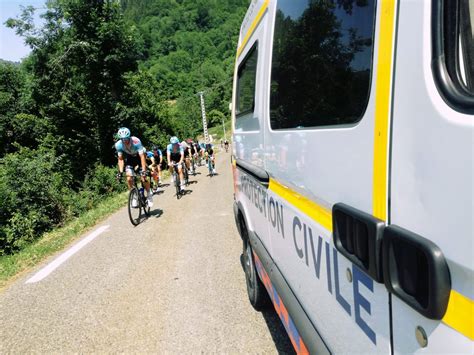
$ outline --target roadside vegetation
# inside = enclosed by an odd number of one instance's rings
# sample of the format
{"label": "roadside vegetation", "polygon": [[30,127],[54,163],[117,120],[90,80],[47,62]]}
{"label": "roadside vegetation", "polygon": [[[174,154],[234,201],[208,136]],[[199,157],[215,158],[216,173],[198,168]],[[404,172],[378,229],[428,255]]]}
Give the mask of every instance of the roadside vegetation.
{"label": "roadside vegetation", "polygon": [[[146,147],[157,145],[164,149],[170,135],[177,135],[181,138],[195,137],[203,131],[198,93],[204,90],[210,128],[218,130],[224,118],[230,130],[228,105],[231,97],[231,78],[239,26],[248,5],[249,0],[121,0],[92,1],[88,0],[47,0],[43,28],[35,28],[33,21],[35,9],[26,6],[18,18],[10,19],[6,22],[33,50],[21,63],[0,62],[0,202],[0,281],[67,244],[75,233],[79,233],[121,205],[125,184],[119,184],[115,179],[114,133],[121,126],[130,127],[132,134],[141,138]],[[51,246],[43,245],[50,240]]]}

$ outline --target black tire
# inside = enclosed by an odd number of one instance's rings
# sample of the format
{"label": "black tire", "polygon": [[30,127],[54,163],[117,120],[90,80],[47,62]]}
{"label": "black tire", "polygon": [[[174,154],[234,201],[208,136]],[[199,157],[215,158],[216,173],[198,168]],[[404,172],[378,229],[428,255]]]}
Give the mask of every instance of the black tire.
{"label": "black tire", "polygon": [[243,244],[242,265],[243,266],[246,278],[247,291],[250,302],[254,309],[258,311],[262,310],[268,307],[269,303],[269,297],[265,287],[259,277],[257,272],[252,248],[248,236],[248,232],[245,223],[241,217],[240,219],[242,236],[244,240]]}
{"label": "black tire", "polygon": [[189,174],[186,166],[183,166],[183,174],[184,180],[186,187],[189,183]]}
{"label": "black tire", "polygon": [[[148,206],[146,197],[143,195],[141,199],[141,207],[146,217],[149,217],[150,215],[150,207]],[[151,194],[151,191],[150,192]]]}
{"label": "black tire", "polygon": [[212,179],[213,173],[213,169],[212,162],[209,157],[208,163],[208,167],[209,175]]}
{"label": "black tire", "polygon": [[[138,188],[134,187],[130,190],[129,194],[128,207],[128,212],[131,223],[135,226],[136,226],[140,223],[141,215],[141,197],[140,199]],[[136,199],[138,206],[133,208],[132,203],[133,199]]]}
{"label": "black tire", "polygon": [[175,183],[176,192],[176,196],[178,200],[180,199],[181,195],[180,186],[179,175],[176,175],[176,179],[174,183]]}

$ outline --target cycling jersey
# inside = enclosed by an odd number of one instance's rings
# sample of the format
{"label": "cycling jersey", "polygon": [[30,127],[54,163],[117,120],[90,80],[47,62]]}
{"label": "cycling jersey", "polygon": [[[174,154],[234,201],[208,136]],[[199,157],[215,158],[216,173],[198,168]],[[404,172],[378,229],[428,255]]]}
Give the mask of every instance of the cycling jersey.
{"label": "cycling jersey", "polygon": [[139,138],[132,136],[130,140],[130,144],[126,144],[121,140],[117,141],[115,144],[115,148],[119,157],[122,157],[125,152],[126,155],[137,156],[137,154],[142,155],[144,154],[143,147],[143,146]]}
{"label": "cycling jersey", "polygon": [[147,156],[147,158],[149,158],[151,159],[153,156],[155,159],[158,158],[162,157],[162,151],[158,149],[157,152],[156,156],[153,151],[148,151],[146,152]]}
{"label": "cycling jersey", "polygon": [[189,158],[190,154],[190,148],[187,146],[183,146],[184,152],[184,154],[185,158]]}
{"label": "cycling jersey", "polygon": [[170,160],[173,162],[179,162],[181,159],[181,154],[184,154],[184,150],[182,146],[180,144],[172,145],[174,144],[169,144],[167,147],[167,152],[170,153]]}
{"label": "cycling jersey", "polygon": [[[167,148],[167,152],[174,154],[179,154],[184,153],[184,151],[183,147],[179,144],[174,145],[172,144],[168,144]],[[178,149],[173,149],[174,147],[172,146],[176,146],[177,148]]]}

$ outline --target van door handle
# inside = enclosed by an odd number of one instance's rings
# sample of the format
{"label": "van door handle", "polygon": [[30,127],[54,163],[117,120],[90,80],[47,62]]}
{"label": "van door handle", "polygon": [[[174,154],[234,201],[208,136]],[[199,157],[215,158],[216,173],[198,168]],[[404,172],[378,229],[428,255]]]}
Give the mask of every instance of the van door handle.
{"label": "van door handle", "polygon": [[442,319],[447,309],[451,288],[451,283],[449,267],[441,250],[436,244],[425,238],[395,225],[385,227],[383,243],[383,271],[385,284],[388,290],[421,314],[428,318],[438,320]]}
{"label": "van door handle", "polygon": [[250,175],[256,179],[266,188],[268,188],[270,179],[268,174],[267,171],[262,168],[258,167],[243,160],[238,158],[235,159],[237,168],[245,172]]}
{"label": "van door handle", "polygon": [[333,206],[332,212],[333,220],[333,236],[336,249],[376,281],[382,284],[383,278],[381,255],[382,241],[385,223],[371,215],[356,209],[343,203],[338,203]]}

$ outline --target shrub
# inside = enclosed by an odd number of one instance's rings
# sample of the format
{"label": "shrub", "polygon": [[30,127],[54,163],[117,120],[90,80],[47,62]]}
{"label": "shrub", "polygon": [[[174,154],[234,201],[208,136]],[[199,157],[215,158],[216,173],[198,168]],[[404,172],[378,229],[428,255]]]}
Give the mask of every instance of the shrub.
{"label": "shrub", "polygon": [[120,191],[123,191],[125,186],[123,183],[119,183],[116,178],[117,168],[106,167],[100,164],[96,164],[91,172],[86,176],[83,187],[84,189],[93,193],[96,197],[107,196]]}
{"label": "shrub", "polygon": [[71,180],[67,177],[67,172],[59,171],[56,163],[58,159],[51,150],[43,149],[35,150],[20,147],[19,152],[8,154],[0,161],[0,201],[4,202],[0,206],[0,223],[2,230],[0,244],[0,253],[8,253],[15,250],[26,241],[30,241],[55,225],[64,220],[66,212],[64,197],[68,190],[63,181]]}

